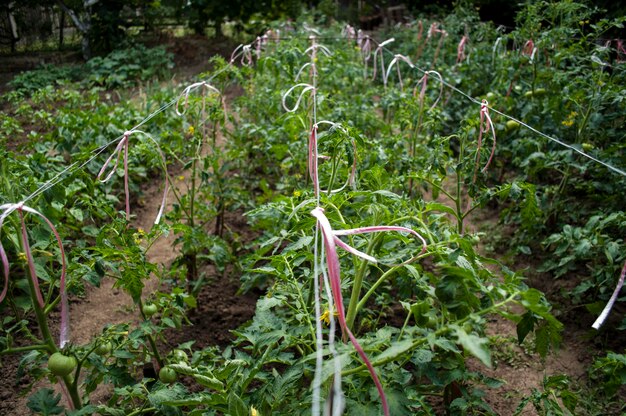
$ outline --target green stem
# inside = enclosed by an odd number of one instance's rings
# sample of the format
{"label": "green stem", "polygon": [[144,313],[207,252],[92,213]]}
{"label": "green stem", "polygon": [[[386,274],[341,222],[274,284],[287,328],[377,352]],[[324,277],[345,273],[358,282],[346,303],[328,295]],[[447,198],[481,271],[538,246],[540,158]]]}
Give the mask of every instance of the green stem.
{"label": "green stem", "polygon": [[[368,261],[362,259],[360,266],[357,271],[354,278],[353,284],[346,317],[346,323],[348,328],[352,330],[352,329],[356,315],[357,309],[364,276],[368,266]],[[379,239],[378,236],[371,239],[366,250],[366,254],[371,254],[374,247]]]}
{"label": "green stem", "polygon": [[[376,289],[396,272],[406,265],[402,264],[391,268],[381,275],[380,277],[370,288],[363,296],[357,304],[355,313],[358,313],[365,305],[367,301],[376,290]],[[434,251],[430,252],[427,252],[419,255],[410,260],[409,263],[434,254]]]}
{"label": "green stem", "polygon": [[[157,347],[154,339],[151,334],[146,334],[146,338],[147,338],[153,353],[154,357],[156,360],[159,367],[162,367],[164,364]],[[144,314],[143,309],[143,304],[140,298],[139,300],[138,306],[141,315],[145,322],[151,320]]]}
{"label": "green stem", "polygon": [[154,407],[151,407],[147,408],[142,408],[127,414],[127,416],[134,416],[146,413],[150,413],[155,412],[158,410]]}
{"label": "green stem", "polygon": [[[284,261],[287,266],[295,288],[297,292],[298,299],[300,303],[303,310],[307,311],[307,305],[302,294],[300,287],[287,258],[283,256]],[[311,321],[309,312],[306,315],[312,339],[316,339],[316,333],[312,322]]]}
{"label": "green stem", "polygon": [[12,354],[29,351],[37,350],[48,351],[49,347],[47,344],[32,344],[34,345],[30,345],[21,347],[16,347],[5,349],[7,350],[0,351],[0,355],[7,355]]}
{"label": "green stem", "polygon": [[[333,189],[333,186],[336,179],[338,168],[339,161],[337,160],[333,160],[332,167],[331,176],[329,186],[327,192],[328,196],[329,194],[330,196]],[[333,159],[337,159],[339,158],[335,158]]]}
{"label": "green stem", "polygon": [[[36,276],[30,276],[31,278],[27,279],[29,284],[31,299],[32,304],[38,326],[42,334],[44,344],[36,346],[47,351],[50,355],[58,351],[56,344],[53,338],[47,321],[44,307],[40,306],[35,293],[36,293],[33,280],[37,278]],[[81,409],[82,405],[80,397],[78,393],[77,386],[78,373],[76,373],[76,377],[74,381],[68,376],[63,377],[63,381],[66,386],[75,409]],[[24,250],[23,246],[21,249]]]}

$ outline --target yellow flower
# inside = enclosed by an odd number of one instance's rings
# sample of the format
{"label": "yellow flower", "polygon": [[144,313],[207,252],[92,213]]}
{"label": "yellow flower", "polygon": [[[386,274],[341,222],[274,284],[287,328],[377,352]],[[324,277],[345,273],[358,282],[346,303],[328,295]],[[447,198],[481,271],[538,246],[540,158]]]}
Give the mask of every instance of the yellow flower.
{"label": "yellow flower", "polygon": [[23,262],[26,262],[27,260],[26,254],[24,252],[20,252],[19,254],[18,252],[18,259]]}
{"label": "yellow flower", "polygon": [[561,124],[567,127],[572,127],[570,126],[574,125],[575,119],[577,115],[577,112],[573,111],[567,116],[568,117],[564,120],[563,120]]}
{"label": "yellow flower", "polygon": [[296,189],[293,193],[293,196],[296,198],[300,197],[302,195],[301,191],[297,190]]}
{"label": "yellow flower", "polygon": [[182,181],[186,178],[182,175],[180,175],[176,178],[180,181]]}
{"label": "yellow flower", "polygon": [[[326,309],[320,318],[320,321],[325,323],[327,326],[330,325],[330,311],[327,309]],[[335,312],[334,311],[333,316],[337,317],[339,313]]]}
{"label": "yellow flower", "polygon": [[133,234],[133,237],[135,244],[139,245],[142,241],[143,236],[145,235],[145,231],[142,228],[138,228],[136,233]]}
{"label": "yellow flower", "polygon": [[193,135],[195,133],[195,129],[194,126],[189,126],[187,133],[190,135]]}
{"label": "yellow flower", "polygon": [[256,410],[254,406],[251,406],[250,409],[250,416],[260,416],[259,412]]}

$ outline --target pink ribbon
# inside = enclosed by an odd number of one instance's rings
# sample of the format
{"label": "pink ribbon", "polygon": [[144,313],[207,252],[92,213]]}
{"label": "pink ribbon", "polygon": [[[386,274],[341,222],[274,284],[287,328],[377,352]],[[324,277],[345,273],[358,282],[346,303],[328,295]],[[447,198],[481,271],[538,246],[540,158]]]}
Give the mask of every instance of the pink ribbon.
{"label": "pink ribbon", "polygon": [[[124,177],[125,199],[125,204],[126,220],[130,222],[130,209],[129,186],[128,161],[129,137],[134,133],[142,133],[149,137],[154,143],[158,152],[161,157],[164,169],[166,166],[166,161],[164,155],[160,149],[157,142],[149,135],[143,131],[135,130],[131,130],[124,133],[122,138],[116,147],[114,151],[105,162],[98,174],[97,179],[104,183],[111,179],[117,168],[123,151]],[[165,174],[165,180],[164,191],[160,207],[154,223],[158,224],[165,208],[168,189],[167,171]],[[110,165],[115,157],[115,160],[109,172],[104,179],[100,179]]]}
{"label": "pink ribbon", "polygon": [[492,160],[495,153],[496,145],[496,136],[495,132],[489,112],[488,104],[487,100],[482,100],[480,114],[479,136],[478,139],[477,150],[474,175],[473,179],[473,183],[475,183],[477,176],[478,167],[480,159],[480,152],[482,145],[482,140],[483,134],[492,131],[493,143],[491,153],[489,158],[487,162],[481,171],[481,172],[485,172],[490,164]]}
{"label": "pink ribbon", "polygon": [[233,64],[236,59],[240,56],[242,57],[240,61],[242,65],[251,66],[253,62],[252,57],[252,44],[245,45],[241,44],[234,49],[233,53],[232,51],[231,57],[229,61],[230,64]]}
{"label": "pink ribbon", "polygon": [[373,65],[374,63],[372,79],[375,79],[377,74],[377,56],[379,57],[383,80],[384,85],[385,89],[387,80],[385,74],[384,52],[383,48],[387,45],[395,41],[395,38],[390,38],[379,44],[375,50],[373,56]]}
{"label": "pink ribbon", "polygon": [[531,64],[534,59],[537,49],[535,46],[533,39],[529,39],[524,45],[522,49],[522,55],[529,57]]}
{"label": "pink ribbon", "polygon": [[397,73],[399,79],[400,87],[403,90],[403,85],[402,78],[398,62],[403,61],[408,64],[411,68],[415,68],[413,64],[408,57],[400,54],[396,54],[390,63],[388,68],[384,76],[384,80],[385,86],[393,66],[396,65]]}
{"label": "pink ribbon", "polygon": [[443,94],[443,86],[444,88],[443,79],[440,73],[436,71],[432,70],[433,71],[425,71],[423,76],[418,82],[414,89],[413,94],[415,97],[417,94],[417,88],[421,85],[419,96],[420,103],[423,103],[425,98],[425,94],[428,82],[429,75],[433,74],[437,76],[440,82],[440,89],[439,94],[435,101],[428,110],[432,111],[436,107],[441,98]]}
{"label": "pink ribbon", "polygon": [[376,259],[350,246],[339,239],[338,236],[359,234],[375,232],[394,231],[408,232],[419,237],[423,244],[422,254],[426,249],[426,241],[415,231],[405,227],[383,226],[367,227],[344,230],[333,230],[324,212],[323,208],[317,207],[311,211],[311,215],[315,217],[322,232],[326,255],[326,265],[329,276],[334,305],[337,311],[339,322],[343,333],[347,335],[357,352],[367,367],[379,393],[381,399],[384,415],[389,416],[389,408],[383,388],[373,366],[356,338],[347,326],[341,288],[340,266],[337,251],[338,246],[351,253],[367,260],[376,262]]}
{"label": "pink ribbon", "polygon": [[[60,279],[61,313],[60,342],[59,342],[60,348],[63,348],[69,340],[69,312],[67,295],[66,290],[66,261],[65,254],[60,235],[50,220],[38,211],[19,203],[17,204],[5,204],[0,206],[0,210],[4,211],[0,216],[0,229],[1,229],[5,219],[12,211],[17,211],[20,217],[21,227],[21,238],[28,264],[29,272],[38,304],[42,309],[44,306],[44,301],[40,289],[34,261],[31,248],[29,242],[23,212],[33,213],[43,219],[53,233],[57,241],[61,256],[62,268]],[[4,283],[4,288],[0,295],[0,303],[4,300],[8,290],[9,268],[8,258],[4,249],[0,241],[0,259],[3,265]]]}
{"label": "pink ribbon", "polygon": [[[318,160],[320,157],[317,149],[318,141],[317,133],[319,124],[329,124],[334,127],[340,128],[344,131],[342,127],[336,123],[328,121],[320,121],[313,126],[309,138],[309,145],[308,164],[309,174],[313,183],[315,196],[317,197],[320,192],[318,169]],[[331,193],[335,193],[341,191],[349,184],[353,184],[355,180],[356,176],[357,150],[356,143],[353,139],[352,141],[354,156],[350,174],[346,183],[341,188],[329,191]]]}
{"label": "pink ribbon", "polygon": [[469,39],[467,36],[463,36],[457,47],[457,58],[456,63],[458,64],[462,62],[466,57],[465,52],[465,48],[467,43]]}

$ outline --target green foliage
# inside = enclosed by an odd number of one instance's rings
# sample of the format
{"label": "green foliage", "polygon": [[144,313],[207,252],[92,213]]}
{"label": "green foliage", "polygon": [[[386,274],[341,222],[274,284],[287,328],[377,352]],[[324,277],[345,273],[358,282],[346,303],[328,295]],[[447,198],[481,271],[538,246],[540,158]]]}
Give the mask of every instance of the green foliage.
{"label": "green foliage", "polygon": [[87,84],[91,86],[103,86],[108,89],[131,86],[157,78],[161,78],[168,74],[173,67],[173,55],[166,51],[164,47],[148,48],[141,45],[134,45],[123,49],[117,49],[105,56],[92,58],[85,65],[86,74],[85,79]]}
{"label": "green foliage", "polygon": [[56,89],[70,82],[78,82],[88,88],[99,86],[109,89],[128,87],[166,76],[173,67],[173,56],[162,47],[148,48],[140,44],[136,44],[122,49],[117,49],[102,57],[94,57],[81,66],[63,66],[45,65],[35,70],[25,72],[14,77],[9,84],[19,97],[30,96],[43,89]]}
{"label": "green foliage", "polygon": [[[221,58],[205,77],[220,93],[203,86],[178,103],[182,117],[162,112],[149,121],[154,142],[132,135],[128,174],[134,202],[140,200],[141,185],[174,165],[185,173],[168,179],[175,202],[161,224],[144,231],[131,226],[120,211],[123,204],[120,169],[105,186],[94,181],[105,155],[90,161],[92,154],[164,102],[173,102],[173,91],[151,90],[144,103],[115,102],[99,88],[123,88],[158,77],[170,59],[163,49],[124,49],[88,62],[83,80],[92,90],[35,86],[58,79],[49,74],[22,80],[23,89],[10,96],[11,110],[1,119],[3,132],[21,134],[29,123],[41,125],[28,155],[2,152],[2,202],[19,201],[74,162],[82,166],[29,202],[56,223],[68,247],[70,291],[80,294],[85,283],[96,284],[108,277],[132,299],[139,323],[110,325],[85,345],[71,345],[62,353],[77,360],[76,374],[63,380],[77,408],[103,382],[115,387],[106,404],[85,406],[74,413],[116,415],[149,412],[168,415],[216,413],[247,415],[253,406],[261,414],[309,414],[312,403],[311,386],[316,366],[315,254],[323,252],[311,211],[316,205],[309,175],[307,147],[313,108],[319,123],[318,130],[320,205],[336,231],[389,224],[411,228],[423,236],[427,244],[400,232],[338,236],[345,243],[377,259],[373,264],[341,250],[339,257],[347,323],[375,367],[396,414],[435,414],[437,396],[450,414],[494,414],[484,402],[484,389],[501,385],[480,371],[495,362],[488,320],[496,314],[516,325],[517,339],[544,358],[560,344],[562,327],[544,293],[527,286],[523,276],[479,251],[480,237],[468,231],[473,215],[488,206],[502,208],[502,222],[516,229],[510,243],[514,255],[547,253],[542,270],[562,279],[574,273],[593,275],[569,292],[593,313],[611,292],[623,257],[622,179],[606,180],[606,171],[574,151],[543,140],[522,126],[512,128],[492,110],[493,125],[480,124],[480,105],[462,100],[447,89],[441,98],[432,73],[426,90],[420,91],[422,73],[406,64],[391,72],[385,87],[364,68],[360,49],[344,42],[331,47],[332,55],[318,53],[315,74],[307,67],[309,40],[296,36],[265,48],[255,69],[231,67]],[[622,22],[597,19],[595,12],[582,4],[566,1],[526,6],[515,31],[503,36],[490,25],[480,24],[476,10],[462,8],[441,21],[449,36],[416,44],[417,26],[394,31],[394,51],[415,58],[419,67],[439,69],[449,83],[475,97],[489,97],[491,105],[614,165],[622,166],[623,68],[616,64],[605,70],[611,53],[589,41]],[[47,296],[43,309],[32,298],[19,239],[19,222],[10,216],[0,236],[11,261],[11,277],[0,340],[1,353],[19,351],[15,339],[33,340],[33,351],[24,358],[36,378],[50,375],[40,364],[58,348],[46,335],[47,316],[57,305],[59,255],[49,231],[36,222],[28,221],[36,268]],[[225,348],[176,346],[190,353],[160,351],[156,343],[168,329],[181,329],[207,274],[211,264],[218,274],[241,271],[243,290],[264,289],[252,320],[234,331],[235,340]],[[381,414],[374,385],[358,354],[336,333],[334,351],[323,341],[322,392],[329,391],[338,364],[349,414]],[[592,407],[566,376],[553,375],[519,404],[520,414],[530,402],[540,414],[570,414]],[[591,375],[612,398],[624,387],[624,355],[611,353],[595,362]],[[156,238],[173,232],[179,256],[169,268],[151,263],[145,254]],[[292,113],[281,109],[283,94],[297,82],[315,83],[315,99],[307,92]],[[227,212],[243,212],[258,236],[245,242],[226,225]],[[212,10],[216,25],[235,5],[193,1],[200,26]],[[51,391],[39,392],[32,397],[31,408],[44,414],[63,411]],[[455,38],[469,34],[468,58],[457,63]],[[143,285],[151,276],[172,285],[147,297]],[[533,38],[539,52],[532,58],[509,47]],[[236,82],[246,94],[224,106],[222,93]],[[334,319],[323,295],[323,319]],[[498,135],[495,157],[491,157],[492,138],[489,129]],[[169,161],[164,165],[153,143],[159,144]],[[320,38],[336,36],[336,27],[322,32]],[[27,324],[34,316],[43,336]],[[466,364],[470,356],[478,361],[473,371]],[[284,103],[293,107],[298,96],[290,96]],[[26,93],[32,94],[28,103],[18,101]],[[355,181],[351,178],[353,162],[357,164]],[[567,209],[580,199],[580,209]]]}
{"label": "green foliage", "polygon": [[38,389],[38,391],[30,396],[27,403],[28,407],[33,413],[33,414],[45,416],[58,415],[63,413],[64,409],[63,407],[58,406],[61,398],[61,393],[55,394],[54,390],[48,388]]}

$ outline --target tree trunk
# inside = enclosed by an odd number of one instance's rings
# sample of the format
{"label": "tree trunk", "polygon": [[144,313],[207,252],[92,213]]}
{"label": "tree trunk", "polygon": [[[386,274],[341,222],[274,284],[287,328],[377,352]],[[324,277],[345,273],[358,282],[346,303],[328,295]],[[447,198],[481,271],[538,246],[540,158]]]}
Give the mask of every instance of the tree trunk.
{"label": "tree trunk", "polygon": [[[84,22],[79,19],[75,11],[70,8],[61,0],[57,0],[57,2],[63,11],[69,15],[77,29],[78,29],[82,36],[81,44],[83,57],[86,61],[91,58],[91,52],[89,40],[89,32],[91,25],[89,19],[89,15],[88,13],[86,19]],[[99,0],[95,0],[87,1],[84,2],[85,8],[89,7],[97,2]]]}
{"label": "tree trunk", "polygon": [[8,6],[7,12],[11,30],[11,53],[15,53],[17,41],[19,40],[19,37],[17,29],[17,25],[14,17],[12,11],[14,4],[14,2],[10,2]]}
{"label": "tree trunk", "polygon": [[61,10],[60,14],[59,25],[59,44],[58,48],[60,51],[63,47],[64,37],[65,15],[65,11]]}

